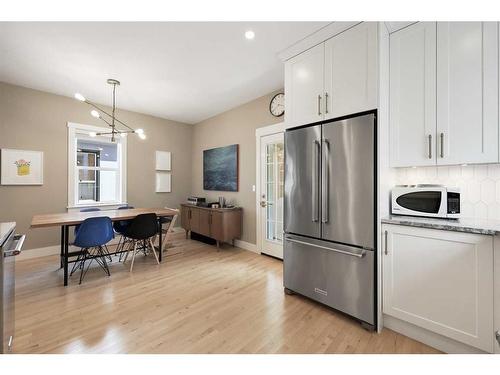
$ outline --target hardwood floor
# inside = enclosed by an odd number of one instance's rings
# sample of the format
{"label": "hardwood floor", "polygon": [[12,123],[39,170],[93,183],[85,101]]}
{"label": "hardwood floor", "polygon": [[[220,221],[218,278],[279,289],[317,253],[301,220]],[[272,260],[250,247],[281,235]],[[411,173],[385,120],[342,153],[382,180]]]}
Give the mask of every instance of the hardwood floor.
{"label": "hardwood floor", "polygon": [[68,287],[62,287],[57,255],[17,262],[16,295],[16,336],[14,348],[15,353],[438,353],[434,349],[385,328],[381,334],[367,332],[353,320],[314,302],[296,295],[290,296],[284,294],[282,284],[282,262],[273,258],[226,246],[218,253],[215,247],[182,238],[182,234],[174,236],[174,248],[170,249],[160,266],[156,265],[153,257],[137,256],[132,274],[128,272],[128,266],[113,260],[110,278],[95,266],[90,269],[82,285],[78,285],[78,275],[73,276]]}

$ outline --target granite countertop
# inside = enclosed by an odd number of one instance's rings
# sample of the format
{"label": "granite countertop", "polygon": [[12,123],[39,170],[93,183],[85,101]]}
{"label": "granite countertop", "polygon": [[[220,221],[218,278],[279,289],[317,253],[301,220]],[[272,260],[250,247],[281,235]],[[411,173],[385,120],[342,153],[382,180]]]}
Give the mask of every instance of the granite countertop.
{"label": "granite countertop", "polygon": [[426,228],[444,230],[470,233],[488,235],[495,235],[500,234],[500,220],[477,219],[471,218],[449,219],[442,219],[406,216],[391,215],[386,217],[382,218],[381,222],[384,223]]}
{"label": "granite countertop", "polygon": [[14,222],[0,222],[0,247],[3,243],[7,238],[7,237],[11,231],[16,225],[16,223]]}

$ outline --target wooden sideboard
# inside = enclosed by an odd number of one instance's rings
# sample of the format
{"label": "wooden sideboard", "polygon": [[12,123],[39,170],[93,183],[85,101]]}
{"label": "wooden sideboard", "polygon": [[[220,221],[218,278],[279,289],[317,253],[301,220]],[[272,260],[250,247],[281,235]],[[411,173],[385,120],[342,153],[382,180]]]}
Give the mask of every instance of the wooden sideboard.
{"label": "wooden sideboard", "polygon": [[186,230],[186,237],[187,239],[191,231],[216,240],[218,248],[221,242],[231,243],[234,247],[234,240],[240,238],[242,226],[242,208],[211,208],[203,207],[187,204],[181,204],[181,226]]}

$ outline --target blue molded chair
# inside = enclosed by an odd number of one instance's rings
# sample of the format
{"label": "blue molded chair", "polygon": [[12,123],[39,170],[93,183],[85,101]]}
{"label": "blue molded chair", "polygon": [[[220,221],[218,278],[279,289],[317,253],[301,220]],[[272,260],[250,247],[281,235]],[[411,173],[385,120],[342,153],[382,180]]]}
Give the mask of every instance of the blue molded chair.
{"label": "blue molded chair", "polygon": [[[130,242],[131,241],[128,241],[124,234],[127,228],[130,223],[130,220],[121,220],[123,221],[118,221],[113,223],[113,227],[116,233],[120,235],[119,243],[118,244],[115,251],[119,252],[119,261],[121,261],[123,253],[120,252],[124,249],[126,244]],[[132,206],[126,205],[118,208],[118,210],[129,209],[133,209],[134,207]]]}
{"label": "blue molded chair", "polygon": [[[101,209],[99,208],[92,207],[88,208],[84,208],[79,211],[81,212],[90,212],[101,211]],[[76,225],[74,229],[74,230],[75,237],[79,229],[80,225]]]}
{"label": "blue molded chair", "polygon": [[[110,272],[106,260],[106,256],[105,245],[114,238],[113,228],[111,219],[108,217],[96,217],[85,219],[81,224],[75,238],[74,245],[79,247],[82,249],[71,271],[70,276],[73,274],[77,267],[81,269],[79,283],[81,283],[94,258],[104,271],[110,276]],[[85,263],[89,260],[87,267],[85,269]]]}

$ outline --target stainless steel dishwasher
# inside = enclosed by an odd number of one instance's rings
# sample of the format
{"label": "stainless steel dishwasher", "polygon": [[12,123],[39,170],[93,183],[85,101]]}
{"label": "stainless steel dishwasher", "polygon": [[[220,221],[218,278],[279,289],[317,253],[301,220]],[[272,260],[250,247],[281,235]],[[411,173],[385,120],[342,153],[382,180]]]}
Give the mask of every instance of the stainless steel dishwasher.
{"label": "stainless steel dishwasher", "polygon": [[13,348],[15,321],[15,258],[21,251],[25,239],[25,235],[15,234],[16,225],[13,221],[9,223],[0,223],[0,290],[1,294],[0,303],[0,331],[1,335],[0,348],[0,353],[10,353]]}

